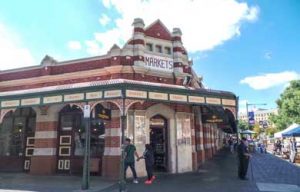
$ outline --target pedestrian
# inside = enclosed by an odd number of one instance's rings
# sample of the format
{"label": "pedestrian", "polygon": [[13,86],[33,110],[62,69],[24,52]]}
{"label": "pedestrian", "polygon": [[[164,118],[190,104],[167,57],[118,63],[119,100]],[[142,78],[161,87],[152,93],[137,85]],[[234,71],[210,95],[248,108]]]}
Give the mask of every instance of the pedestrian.
{"label": "pedestrian", "polygon": [[231,153],[235,152],[233,150],[233,141],[231,137],[228,141],[228,143]]}
{"label": "pedestrian", "polygon": [[295,159],[297,151],[297,146],[295,138],[291,139],[290,140],[290,162],[295,163]]}
{"label": "pedestrian", "polygon": [[145,150],[143,154],[144,155],[140,157],[136,160],[139,161],[140,159],[144,159],[145,161],[145,166],[147,174],[147,181],[146,179],[145,184],[152,184],[152,183],[155,178],[155,176],[153,174],[154,158],[154,156],[152,148],[150,144],[146,144],[145,146]]}
{"label": "pedestrian", "polygon": [[125,157],[124,164],[125,174],[124,176],[126,180],[126,172],[128,167],[130,167],[131,171],[132,171],[133,177],[134,178],[133,183],[137,184],[138,183],[137,176],[135,168],[135,157],[133,156],[136,156],[136,158],[139,158],[139,156],[137,152],[136,153],[136,148],[132,143],[131,145],[131,140],[128,138],[125,139],[125,144],[126,146],[124,152],[125,150]]}
{"label": "pedestrian", "polygon": [[238,174],[239,178],[243,180],[247,180],[246,176],[249,162],[250,156],[249,152],[248,151],[248,147],[247,140],[244,136],[241,140],[240,145],[239,143],[238,148],[237,150],[239,163],[238,166]]}

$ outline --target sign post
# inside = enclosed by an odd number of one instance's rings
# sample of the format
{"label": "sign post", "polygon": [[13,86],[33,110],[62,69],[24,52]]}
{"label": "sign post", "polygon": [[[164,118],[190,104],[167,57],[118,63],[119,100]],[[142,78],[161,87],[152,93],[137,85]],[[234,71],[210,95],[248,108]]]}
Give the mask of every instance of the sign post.
{"label": "sign post", "polygon": [[85,149],[84,158],[83,171],[82,186],[82,190],[86,190],[89,189],[90,181],[90,111],[91,113],[90,105],[84,105],[84,113],[85,131]]}

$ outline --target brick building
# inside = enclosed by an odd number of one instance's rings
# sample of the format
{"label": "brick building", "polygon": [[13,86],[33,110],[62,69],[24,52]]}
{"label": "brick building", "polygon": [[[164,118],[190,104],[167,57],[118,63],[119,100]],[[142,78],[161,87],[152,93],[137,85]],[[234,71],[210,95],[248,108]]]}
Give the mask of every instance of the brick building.
{"label": "brick building", "polygon": [[[207,159],[211,158],[222,145],[222,139],[226,133],[236,133],[236,96],[229,92],[204,89],[201,80],[192,69],[192,62],[188,60],[187,52],[181,40],[182,34],[180,28],[174,28],[171,33],[159,20],[145,28],[143,20],[138,18],[133,21],[133,35],[122,48],[114,44],[106,55],[60,62],[48,56],[44,58],[39,66],[0,71],[0,108],[1,112],[0,121],[0,171],[28,172],[30,174],[78,174],[82,172],[85,137],[85,132],[83,124],[83,106],[87,104],[91,105],[91,172],[106,177],[117,178],[119,173],[120,159],[121,133],[123,128],[126,136],[132,139],[137,148],[138,153],[142,154],[145,143],[150,143],[155,151],[155,170],[173,173],[192,171]],[[143,161],[136,164],[138,175],[145,175]],[[98,117],[104,110],[111,114],[111,118],[106,120]]]}

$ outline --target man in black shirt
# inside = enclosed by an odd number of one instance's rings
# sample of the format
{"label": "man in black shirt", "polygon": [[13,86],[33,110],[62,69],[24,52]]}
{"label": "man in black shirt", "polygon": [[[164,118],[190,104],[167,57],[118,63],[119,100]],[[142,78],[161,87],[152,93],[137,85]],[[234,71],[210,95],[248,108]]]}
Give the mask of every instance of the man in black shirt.
{"label": "man in black shirt", "polygon": [[238,146],[237,150],[238,154],[239,165],[238,166],[238,175],[240,179],[245,180],[246,180],[246,176],[249,162],[250,155],[248,151],[247,144],[247,139],[243,137],[239,145]]}

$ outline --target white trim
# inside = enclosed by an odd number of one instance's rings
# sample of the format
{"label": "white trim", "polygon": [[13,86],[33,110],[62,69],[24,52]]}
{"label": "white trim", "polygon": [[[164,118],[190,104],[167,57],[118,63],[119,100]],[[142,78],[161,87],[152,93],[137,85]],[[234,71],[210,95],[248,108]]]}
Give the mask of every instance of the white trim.
{"label": "white trim", "polygon": [[121,149],[118,147],[105,147],[104,154],[104,156],[120,156],[121,154]]}
{"label": "white trim", "polygon": [[106,137],[110,137],[121,136],[121,129],[119,128],[106,128],[106,132],[105,135]]}
{"label": "white trim", "polygon": [[34,156],[52,156],[56,155],[56,148],[34,148]]}
{"label": "white trim", "polygon": [[52,139],[57,138],[57,131],[36,131],[35,133],[35,137],[33,138],[38,139]]}

